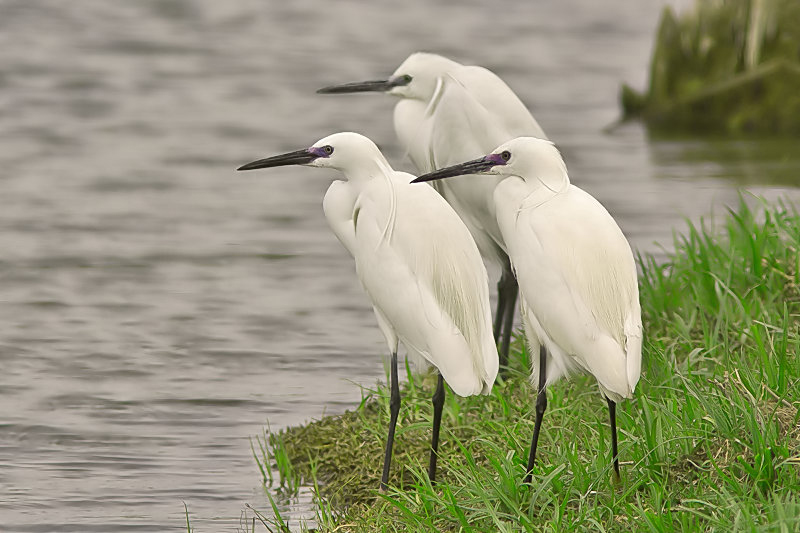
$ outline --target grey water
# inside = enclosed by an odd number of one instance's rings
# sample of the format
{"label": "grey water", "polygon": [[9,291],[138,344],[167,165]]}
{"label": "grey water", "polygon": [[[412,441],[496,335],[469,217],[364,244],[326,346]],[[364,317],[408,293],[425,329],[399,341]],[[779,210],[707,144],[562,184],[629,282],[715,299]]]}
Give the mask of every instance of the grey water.
{"label": "grey water", "polygon": [[313,93],[321,85],[387,76],[411,51],[429,50],[493,69],[514,88],[564,154],[573,179],[605,204],[638,250],[660,254],[669,249],[673,231],[737,203],[741,189],[772,199],[797,196],[800,157],[795,140],[652,140],[639,124],[602,131],[618,118],[617,91],[622,80],[642,89],[661,1],[567,0],[556,2],[444,2],[215,0],[0,0],[0,532],[185,531],[184,502],[196,531],[237,531],[245,504],[266,511],[268,507],[248,440],[270,423],[273,430],[352,407],[362,398],[358,384],[370,386],[383,377],[383,343],[348,256],[327,228],[319,205],[333,174],[304,168],[239,175],[233,169],[250,160],[306,146],[335,131],[355,130],[374,138],[398,168],[411,171],[391,127],[392,99],[378,95],[324,97]]}

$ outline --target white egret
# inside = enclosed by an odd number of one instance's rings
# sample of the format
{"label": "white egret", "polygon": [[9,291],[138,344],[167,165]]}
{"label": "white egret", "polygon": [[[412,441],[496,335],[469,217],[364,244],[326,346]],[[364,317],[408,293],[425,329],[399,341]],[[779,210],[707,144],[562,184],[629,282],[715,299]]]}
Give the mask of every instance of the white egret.
{"label": "white egret", "polygon": [[545,387],[573,371],[586,371],[594,376],[608,403],[612,436],[612,453],[615,475],[619,476],[615,403],[631,397],[640,376],[642,327],[635,262],[629,243],[612,217],[595,198],[570,183],[565,164],[558,151],[551,142],[523,136],[503,144],[487,156],[420,176],[416,181],[421,182],[466,174],[485,173],[499,176],[501,180],[494,192],[492,201],[520,286],[525,335],[533,353],[539,352],[539,361],[532,366],[532,381],[538,382],[535,424],[525,482],[530,482],[542,419],[547,404]]}
{"label": "white egret", "polygon": [[433,365],[439,370],[437,388],[433,398],[434,417],[429,473],[431,481],[435,481],[439,429],[444,398],[443,378],[459,396],[490,392],[498,370],[498,354],[493,338],[486,271],[478,250],[469,232],[452,208],[432,188],[410,185],[415,176],[393,170],[374,143],[362,135],[346,132],[327,136],[308,148],[252,162],[237,169],[247,170],[288,165],[303,165],[337,169],[344,174],[346,181],[334,181],[325,195],[323,208],[330,227],[355,260],[357,273],[372,303],[378,323],[391,352],[390,377],[391,385],[390,420],[381,485],[385,489],[388,478],[396,422],[400,404],[397,367],[397,342],[402,342],[408,353]]}
{"label": "white egret", "polygon": [[[388,79],[329,86],[316,91],[325,94],[377,91],[401,98],[394,109],[394,123],[396,134],[419,172],[424,173],[483,155],[505,141],[521,136],[546,137],[539,125],[513,91],[494,73],[482,67],[463,65],[439,55],[427,53],[414,53],[405,60]],[[484,258],[500,267],[503,271],[498,286],[498,298],[494,329],[496,341],[501,340],[501,364],[506,365],[518,288],[508,258],[506,244],[498,227],[491,195],[501,178],[473,177],[436,185],[437,189],[453,207],[470,230]]]}

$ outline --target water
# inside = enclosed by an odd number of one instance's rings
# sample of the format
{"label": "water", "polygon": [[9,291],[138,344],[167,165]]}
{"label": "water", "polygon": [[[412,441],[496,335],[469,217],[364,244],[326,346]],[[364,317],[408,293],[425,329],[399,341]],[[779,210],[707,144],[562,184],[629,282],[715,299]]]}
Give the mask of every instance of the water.
{"label": "water", "polygon": [[617,118],[616,93],[621,79],[642,87],[660,2],[574,0],[542,3],[420,2],[294,1],[141,0],[134,2],[99,0],[3,0],[0,4],[0,476],[0,531],[185,531],[184,501],[197,531],[236,531],[245,503],[267,509],[247,440],[269,421],[274,429],[351,407],[361,396],[355,383],[370,385],[382,376],[383,343],[350,260],[325,225],[319,204],[332,175],[306,168],[240,175],[232,169],[252,159],[305,146],[332,132],[350,128],[374,137],[399,168],[408,169],[389,123],[392,101],[381,96],[320,97],[313,90],[326,84],[386,76],[411,52],[422,48],[492,68],[511,83],[564,153],[574,180],[606,203],[638,250],[658,252],[657,242],[669,245],[672,230],[737,201],[741,186],[770,198],[793,195],[800,166],[795,141],[650,141],[640,126],[630,124],[607,135],[600,130]]}

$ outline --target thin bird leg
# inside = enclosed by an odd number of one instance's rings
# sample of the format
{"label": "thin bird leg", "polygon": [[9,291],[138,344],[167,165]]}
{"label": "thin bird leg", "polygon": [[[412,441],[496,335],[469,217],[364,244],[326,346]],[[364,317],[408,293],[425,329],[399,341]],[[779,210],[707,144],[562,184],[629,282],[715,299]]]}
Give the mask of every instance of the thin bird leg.
{"label": "thin bird leg", "polygon": [[439,439],[441,418],[445,395],[444,381],[442,375],[439,373],[436,390],[432,398],[433,410],[433,428],[431,446],[431,450],[429,466],[429,478],[432,484],[435,484],[435,478],[438,454],[438,445]]}
{"label": "thin bird leg", "polygon": [[501,342],[501,348],[499,354],[499,364],[501,368],[507,366],[508,360],[508,349],[510,341],[511,330],[513,326],[514,312],[518,288],[517,282],[512,270],[510,260],[506,259],[500,279],[497,285],[498,294],[497,309],[495,317],[494,332],[495,343]]}
{"label": "thin bird leg", "polygon": [[612,454],[615,477],[615,481],[619,482],[620,476],[618,453],[617,426],[616,428],[616,403],[610,399],[606,397],[609,409],[611,430],[612,444]]}
{"label": "thin bird leg", "polygon": [[506,293],[505,300],[506,308],[504,312],[504,321],[502,342],[500,350],[500,366],[507,366],[508,362],[511,336],[513,328],[516,303],[518,292],[518,282],[510,271],[508,274],[509,279],[506,288]]}
{"label": "thin bird leg", "polygon": [[497,287],[497,292],[498,296],[494,327],[494,340],[496,345],[499,341],[502,333],[501,329],[504,323],[503,318],[506,306],[505,301],[504,282],[505,270],[503,275],[498,282]]}
{"label": "thin bird leg", "polygon": [[532,471],[535,461],[539,435],[542,419],[547,406],[546,388],[546,350],[543,344],[540,348],[540,356],[538,394],[536,404],[536,417],[534,431],[531,443],[530,451],[526,475],[524,479],[524,483],[530,483],[532,478]]}
{"label": "thin bird leg", "polygon": [[391,355],[390,372],[391,393],[390,400],[390,421],[387,439],[382,477],[380,486],[381,492],[386,490],[388,481],[396,424],[400,406],[400,397],[398,380],[397,357],[396,351]]}

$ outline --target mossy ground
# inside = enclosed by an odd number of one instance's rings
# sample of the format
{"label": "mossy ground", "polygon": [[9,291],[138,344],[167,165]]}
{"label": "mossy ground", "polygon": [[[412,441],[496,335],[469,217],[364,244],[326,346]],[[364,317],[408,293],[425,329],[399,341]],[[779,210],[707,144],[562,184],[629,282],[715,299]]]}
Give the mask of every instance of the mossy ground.
{"label": "mossy ground", "polygon": [[614,484],[610,464],[610,439],[605,402],[591,377],[577,376],[550,387],[533,484],[522,483],[533,424],[534,391],[527,379],[528,354],[518,338],[507,378],[498,381],[490,396],[463,399],[447,394],[440,450],[440,483],[431,487],[426,474],[431,421],[432,376],[412,376],[404,386],[389,492],[377,491],[388,418],[388,390],[382,386],[366,393],[358,409],[272,435],[270,459],[281,473],[284,491],[302,482],[316,485],[320,504],[314,528],[330,531],[799,531],[800,519],[800,215],[782,204],[755,213],[743,204],[721,227],[692,226],[675,240],[675,252],[665,264],[643,256],[640,286],[645,332],[642,379],[633,399],[618,405],[622,482]]}

